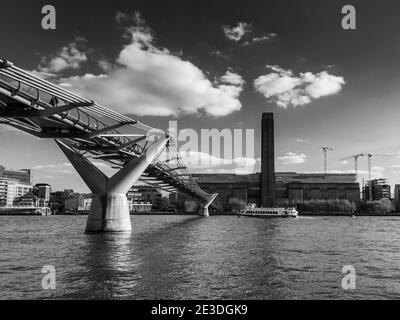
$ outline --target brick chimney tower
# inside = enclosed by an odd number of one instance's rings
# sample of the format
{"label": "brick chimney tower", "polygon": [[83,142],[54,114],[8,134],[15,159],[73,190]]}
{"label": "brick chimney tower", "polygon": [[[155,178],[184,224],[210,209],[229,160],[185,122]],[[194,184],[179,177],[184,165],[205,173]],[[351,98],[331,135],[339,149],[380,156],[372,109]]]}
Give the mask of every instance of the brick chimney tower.
{"label": "brick chimney tower", "polygon": [[261,140],[261,186],[261,207],[273,207],[275,204],[275,167],[274,144],[274,124],[273,113],[262,113],[262,121],[261,125],[262,129]]}

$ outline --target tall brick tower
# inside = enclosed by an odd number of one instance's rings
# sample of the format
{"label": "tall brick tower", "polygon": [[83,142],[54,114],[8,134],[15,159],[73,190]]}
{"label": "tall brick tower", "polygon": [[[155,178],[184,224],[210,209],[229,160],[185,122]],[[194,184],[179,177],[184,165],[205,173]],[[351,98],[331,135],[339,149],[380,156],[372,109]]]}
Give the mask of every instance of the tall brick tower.
{"label": "tall brick tower", "polygon": [[262,122],[261,149],[261,207],[273,207],[275,203],[275,170],[274,147],[274,124],[273,113],[262,113]]}

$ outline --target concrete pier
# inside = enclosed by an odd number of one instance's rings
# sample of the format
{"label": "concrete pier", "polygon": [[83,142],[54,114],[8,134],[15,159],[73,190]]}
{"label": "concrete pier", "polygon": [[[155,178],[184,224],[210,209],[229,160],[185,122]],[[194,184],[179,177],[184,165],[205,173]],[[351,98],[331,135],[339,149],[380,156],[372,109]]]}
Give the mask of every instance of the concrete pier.
{"label": "concrete pier", "polygon": [[56,140],[58,145],[82,178],[91,190],[94,195],[86,226],[86,232],[130,232],[132,229],[128,203],[126,195],[129,190],[132,186],[140,177],[152,161],[156,158],[166,145],[168,138],[160,138],[151,145],[141,157],[134,158],[114,175],[109,178],[106,176],[84,156],[74,150],[64,142],[60,140]]}
{"label": "concrete pier", "polygon": [[132,229],[130,218],[130,214],[126,194],[106,194],[104,195],[94,195],[92,202],[91,208],[89,213],[85,231],[88,232],[130,232]]}
{"label": "concrete pier", "polygon": [[209,216],[209,212],[208,207],[203,208],[203,207],[200,206],[199,211],[199,216],[209,217],[207,216]]}
{"label": "concrete pier", "polygon": [[219,194],[212,194],[208,200],[204,202],[198,202],[199,206],[199,210],[198,212],[199,216],[209,217],[209,210],[208,208],[209,206],[214,200],[218,195]]}

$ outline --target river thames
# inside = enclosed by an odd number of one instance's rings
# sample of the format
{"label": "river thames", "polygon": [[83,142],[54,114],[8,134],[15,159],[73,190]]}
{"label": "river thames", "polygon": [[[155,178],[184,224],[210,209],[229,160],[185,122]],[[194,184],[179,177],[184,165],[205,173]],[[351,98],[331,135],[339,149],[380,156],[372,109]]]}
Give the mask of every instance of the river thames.
{"label": "river thames", "polygon": [[[212,216],[208,218],[193,216],[147,216],[131,216],[133,229],[132,234],[84,234],[86,216],[18,216],[12,217],[0,216],[0,299],[342,299],[383,299],[400,298],[400,217],[302,217],[295,219],[262,219],[231,216]],[[51,265],[56,268],[56,290],[46,290],[42,289],[42,266]],[[356,271],[356,290],[342,290],[342,267],[346,265],[352,265]]]}

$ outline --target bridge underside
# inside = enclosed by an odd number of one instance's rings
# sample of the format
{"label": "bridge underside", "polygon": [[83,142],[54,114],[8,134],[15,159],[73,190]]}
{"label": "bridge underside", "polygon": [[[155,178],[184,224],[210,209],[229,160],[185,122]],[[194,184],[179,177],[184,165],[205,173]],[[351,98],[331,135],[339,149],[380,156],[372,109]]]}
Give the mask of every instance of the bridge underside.
{"label": "bridge underside", "polygon": [[[47,81],[39,78],[17,67],[5,60],[0,60],[0,124],[5,124],[40,138],[54,139],[79,174],[94,194],[92,205],[85,231],[92,232],[131,231],[131,226],[126,195],[130,188],[139,181],[169,192],[181,192],[195,199],[201,208],[199,214],[207,216],[209,206],[216,196],[208,194],[197,185],[177,151],[176,145],[166,132],[146,125],[136,120],[106,108],[93,101],[79,96]],[[102,162],[113,168],[118,170],[110,179],[96,167],[95,162]]]}

